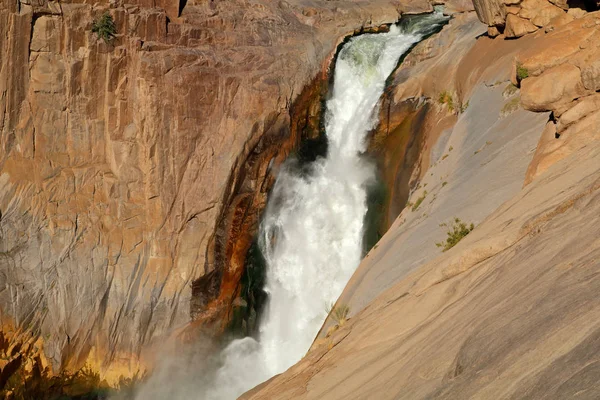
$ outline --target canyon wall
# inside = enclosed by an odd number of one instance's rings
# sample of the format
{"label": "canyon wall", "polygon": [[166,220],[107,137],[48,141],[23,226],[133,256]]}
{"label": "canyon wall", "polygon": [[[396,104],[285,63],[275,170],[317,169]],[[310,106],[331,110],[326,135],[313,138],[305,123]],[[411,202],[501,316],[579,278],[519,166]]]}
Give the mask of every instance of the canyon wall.
{"label": "canyon wall", "polygon": [[[222,331],[236,296],[247,250],[272,178],[270,172],[297,144],[302,136],[314,135],[321,93],[328,77],[326,69],[338,43],[354,31],[396,21],[402,12],[424,12],[433,9],[427,1],[362,0],[339,2],[301,0],[284,2],[260,1],[80,1],[18,0],[0,4],[0,316],[3,334],[12,344],[23,343],[40,354],[53,369],[76,369],[87,363],[110,379],[136,372],[157,338],[158,347],[166,335],[192,337],[198,330]],[[117,36],[107,44],[90,31],[94,20],[107,11],[115,20]]]}
{"label": "canyon wall", "polygon": [[[600,41],[600,12],[587,12],[590,8],[560,6],[561,12],[516,40],[508,29],[512,6],[524,10],[528,1],[512,4],[474,0],[481,26],[472,12],[456,17],[440,34],[420,44],[395,73],[386,97],[388,119],[376,130],[381,140],[403,134],[421,141],[419,155],[408,182],[408,202],[385,235],[362,262],[337,303],[350,308],[347,318],[339,323],[330,316],[307,355],[293,367],[242,396],[246,399],[359,399],[492,398],[496,399],[599,398],[598,343],[598,300],[600,256],[598,219],[600,192],[600,135],[598,131],[597,76],[597,45]],[[456,218],[476,228],[453,247],[444,252],[447,228],[439,224],[450,223]],[[426,135],[414,135],[414,130],[401,128],[408,108],[433,116]],[[393,165],[400,165],[407,152],[399,155],[387,154]]]}

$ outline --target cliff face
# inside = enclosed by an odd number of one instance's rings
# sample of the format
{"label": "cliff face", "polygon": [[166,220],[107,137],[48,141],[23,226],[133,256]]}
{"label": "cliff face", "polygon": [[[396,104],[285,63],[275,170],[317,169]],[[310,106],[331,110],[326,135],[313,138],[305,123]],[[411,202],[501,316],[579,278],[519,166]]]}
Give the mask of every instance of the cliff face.
{"label": "cliff face", "polygon": [[[221,332],[231,317],[248,248],[277,165],[304,138],[314,136],[319,130],[320,97],[327,85],[327,67],[344,34],[395,21],[401,12],[431,11],[429,1],[360,0],[337,2],[323,0],[265,1],[74,1],[20,0],[0,3],[0,351],[17,361],[20,349],[38,353],[55,369],[76,369],[87,363],[110,379],[136,372],[167,336],[194,338],[197,331]],[[594,2],[474,0],[475,9],[492,37],[475,38],[486,30],[471,11],[456,16],[444,32],[418,45],[395,74],[383,101],[382,118],[371,146],[384,165],[384,179],[392,189],[387,224],[391,229],[364,261],[339,301],[350,305],[352,320],[332,336],[323,332],[306,359],[253,394],[259,397],[469,397],[502,393],[501,397],[573,397],[595,374],[596,335],[595,276],[598,259],[597,227],[598,167],[599,16]],[[438,225],[455,217],[479,225],[459,246],[442,255],[434,244],[446,238]],[[107,10],[115,20],[118,34],[110,44],[91,33],[92,21]],[[450,11],[469,11],[470,1],[458,0],[447,4]]]}
{"label": "cliff face", "polygon": [[[395,74],[387,99],[391,105],[388,112],[402,120],[408,103],[420,98],[420,107],[440,123],[421,137],[421,150],[411,177],[409,203],[376,247],[366,256],[337,303],[350,306],[349,318],[341,328],[328,319],[308,354],[294,367],[247,393],[244,398],[378,399],[463,398],[499,399],[598,398],[598,308],[599,229],[597,220],[600,191],[600,155],[595,80],[600,14],[568,9],[517,40],[505,40],[509,33],[475,39],[487,29],[467,13],[455,19],[438,35],[419,45]],[[475,229],[446,253],[435,245],[446,241],[446,229],[438,226],[456,219],[475,224]],[[480,7],[486,6],[488,15],[504,10],[492,26],[508,26],[508,6],[474,1],[481,21],[490,23]],[[379,136],[394,132],[385,121],[378,130]]]}
{"label": "cliff face", "polygon": [[[154,339],[179,330],[194,319],[195,325],[220,330],[233,301],[247,248],[270,182],[269,162],[280,160],[308,133],[317,110],[313,104],[326,79],[325,67],[342,37],[362,27],[394,22],[401,12],[422,12],[432,9],[427,1],[360,0],[348,2],[308,1],[209,1],[103,2],[20,0],[0,4],[0,300],[2,329],[10,342],[43,343],[43,351],[53,368],[80,368],[85,362],[114,377],[137,370],[144,350]],[[110,44],[100,40],[91,32],[92,20],[107,10],[116,22],[117,36]]]}

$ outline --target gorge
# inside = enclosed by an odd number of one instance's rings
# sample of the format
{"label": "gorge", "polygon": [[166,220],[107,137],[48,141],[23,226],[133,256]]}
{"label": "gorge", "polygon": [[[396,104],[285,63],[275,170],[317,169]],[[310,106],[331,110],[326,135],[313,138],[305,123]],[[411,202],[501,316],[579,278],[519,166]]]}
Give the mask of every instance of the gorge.
{"label": "gorge", "polygon": [[[406,17],[385,33],[365,34],[351,38],[343,45],[336,58],[332,91],[325,105],[324,121],[327,149],[323,157],[303,163],[294,156],[281,166],[259,229],[259,247],[265,259],[267,304],[256,339],[251,337],[235,340],[222,351],[219,369],[210,383],[203,382],[192,390],[189,385],[170,382],[151,382],[151,390],[142,390],[138,399],[156,399],[172,397],[224,400],[236,398],[247,390],[285,370],[303,357],[325,319],[327,306],[334,303],[362,258],[364,225],[367,209],[367,189],[374,177],[374,166],[364,157],[368,134],[378,122],[378,104],[388,78],[402,56],[421,39],[440,29],[447,19],[439,10],[432,14]],[[178,387],[184,387],[185,394],[179,394]]]}
{"label": "gorge", "polygon": [[[211,1],[78,1],[20,0],[0,5],[0,73],[0,390],[6,399],[101,398],[311,398],[596,398],[598,256],[598,116],[600,17],[593,2],[533,0],[445,0],[448,21],[433,9],[440,2],[375,0]],[[113,39],[101,40],[91,27],[103,15],[110,15],[117,29]],[[453,220],[476,228],[449,247],[442,246]],[[334,311],[346,309],[341,324]]]}

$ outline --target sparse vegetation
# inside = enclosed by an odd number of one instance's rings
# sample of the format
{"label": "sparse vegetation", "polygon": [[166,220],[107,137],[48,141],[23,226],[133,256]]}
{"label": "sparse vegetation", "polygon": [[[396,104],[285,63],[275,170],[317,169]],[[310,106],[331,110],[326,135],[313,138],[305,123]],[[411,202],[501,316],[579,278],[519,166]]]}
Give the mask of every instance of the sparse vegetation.
{"label": "sparse vegetation", "polygon": [[440,224],[440,227],[444,227],[448,229],[447,232],[447,238],[445,242],[437,243],[436,244],[437,247],[443,247],[443,251],[447,251],[453,247],[458,243],[474,229],[474,225],[472,222],[469,226],[458,218],[454,218],[454,219],[451,225],[447,223]]}
{"label": "sparse vegetation", "polygon": [[413,212],[417,210],[421,204],[425,199],[428,193],[426,190],[425,190],[422,195],[418,198],[412,207],[412,210]]}
{"label": "sparse vegetation", "polygon": [[444,160],[449,157],[449,154],[445,154],[442,158],[441,160],[443,161]]}
{"label": "sparse vegetation", "polygon": [[465,112],[466,112],[466,111],[469,106],[469,101],[466,101],[468,102],[462,104],[460,108],[460,112],[461,114]]}
{"label": "sparse vegetation", "polygon": [[449,182],[445,181],[442,183],[442,187],[445,187],[448,183]]}
{"label": "sparse vegetation", "polygon": [[105,400],[109,398],[116,400],[130,399],[135,397],[136,386],[145,379],[145,374],[137,374],[131,378],[120,377],[117,387],[112,387],[104,380],[100,376],[98,372],[88,365],[84,365],[82,369],[71,371],[64,370],[54,374],[49,366],[44,365],[40,353],[40,349],[37,343],[25,342],[12,342],[0,331],[0,358],[2,362],[2,372],[0,376],[0,399],[11,400],[75,400]]}
{"label": "sparse vegetation", "polygon": [[94,400],[104,399],[108,398],[111,391],[107,383],[101,380],[99,375],[89,367],[85,367],[80,370],[73,373],[63,372],[57,375],[51,375],[48,367],[42,368],[38,358],[33,363],[31,372],[27,371],[24,365],[15,371],[9,378],[0,394],[4,394],[7,398],[17,400],[36,399],[40,400],[61,399],[67,400],[72,398]]}
{"label": "sparse vegetation", "polygon": [[501,111],[501,116],[505,116],[510,114],[514,112],[519,109],[520,103],[520,97],[516,97],[505,103]]}
{"label": "sparse vegetation", "polygon": [[517,72],[516,70],[517,75],[517,79],[520,83],[520,81],[529,77],[529,71],[519,63],[518,62],[516,66]]}
{"label": "sparse vegetation", "polygon": [[450,146],[449,148],[449,152],[453,151],[453,146]]}
{"label": "sparse vegetation", "polygon": [[98,18],[94,20],[92,27],[92,32],[97,34],[98,38],[104,40],[105,43],[109,43],[113,40],[117,33],[115,24],[112,16],[107,12],[105,12]]}
{"label": "sparse vegetation", "polygon": [[492,144],[493,143],[489,141],[485,141],[487,142],[479,149],[474,152],[474,155],[476,155],[488,146]]}
{"label": "sparse vegetation", "polygon": [[512,97],[515,93],[516,94],[519,89],[519,88],[512,83],[509,83],[506,87],[503,92],[503,97],[508,98]]}
{"label": "sparse vegetation", "polygon": [[441,93],[440,94],[438,100],[439,103],[448,107],[449,111],[454,112],[454,103],[453,99],[452,94],[446,91],[445,91]]}
{"label": "sparse vegetation", "polygon": [[347,320],[348,315],[351,309],[346,304],[342,304],[335,306],[332,304],[327,307],[327,312],[336,323],[340,327],[344,325]]}

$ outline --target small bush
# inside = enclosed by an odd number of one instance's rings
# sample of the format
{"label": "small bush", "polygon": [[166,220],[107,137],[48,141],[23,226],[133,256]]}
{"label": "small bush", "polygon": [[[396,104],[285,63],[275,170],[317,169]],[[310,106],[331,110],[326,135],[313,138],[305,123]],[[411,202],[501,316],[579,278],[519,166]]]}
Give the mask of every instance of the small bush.
{"label": "small bush", "polygon": [[440,224],[440,226],[448,228],[446,242],[436,243],[436,247],[443,247],[444,252],[452,248],[466,236],[474,229],[474,224],[472,223],[468,226],[458,218],[454,218],[454,220],[451,226],[446,223]]}
{"label": "small bush", "polygon": [[516,67],[517,69],[517,80],[520,81],[529,77],[529,73],[527,69],[526,68],[521,65],[523,64],[518,63]]}
{"label": "small bush", "polygon": [[93,22],[92,28],[92,32],[97,34],[98,38],[103,39],[107,43],[112,41],[116,34],[116,26],[112,17],[108,12],[106,12],[103,14]]}
{"label": "small bush", "polygon": [[422,195],[422,196],[418,198],[412,207],[412,210],[413,212],[417,210],[426,197],[428,192],[425,190]]}
{"label": "small bush", "polygon": [[445,91],[441,93],[440,94],[438,100],[439,103],[443,105],[447,105],[448,109],[452,112],[454,111],[454,104],[452,94],[446,91]]}

